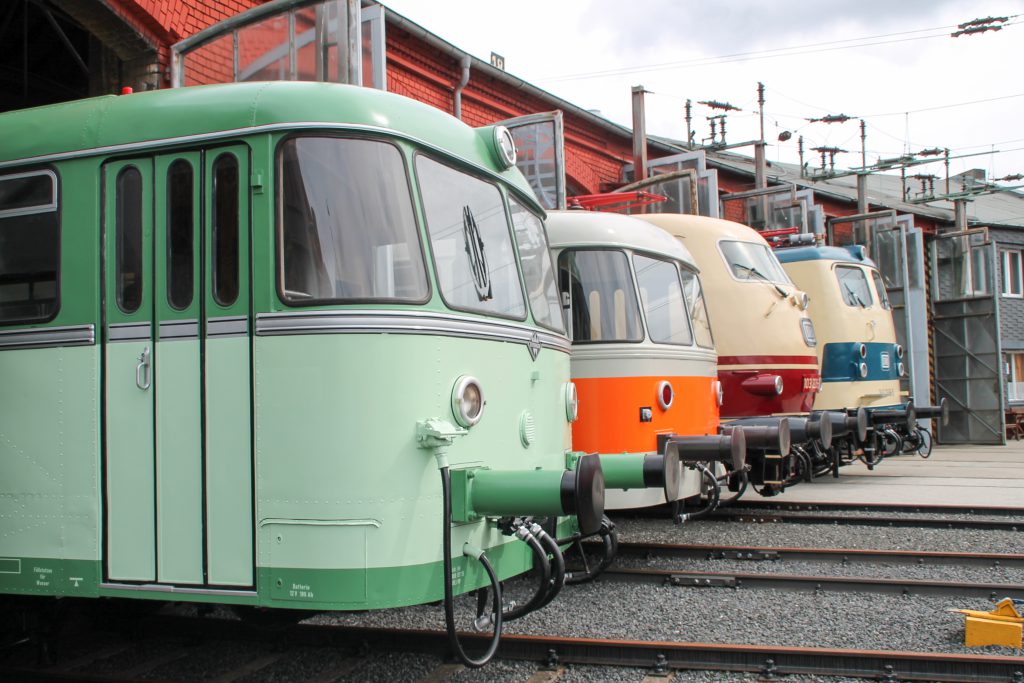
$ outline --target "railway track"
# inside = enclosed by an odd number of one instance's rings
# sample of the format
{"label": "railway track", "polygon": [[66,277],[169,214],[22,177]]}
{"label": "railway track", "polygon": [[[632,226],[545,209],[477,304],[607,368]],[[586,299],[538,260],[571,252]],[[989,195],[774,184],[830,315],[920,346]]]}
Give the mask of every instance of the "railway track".
{"label": "railway track", "polygon": [[[663,675],[675,670],[697,670],[757,673],[766,678],[790,674],[842,676],[891,681],[916,680],[1016,683],[1024,680],[1024,657],[846,649],[647,641],[567,637],[547,635],[505,635],[497,655],[498,659],[535,662],[539,671],[549,671],[546,680],[557,681],[561,667],[568,665],[592,665],[648,669],[652,675]],[[357,668],[359,660],[377,652],[437,653],[446,651],[447,641],[444,631],[392,629],[302,624],[270,631],[227,619],[162,618],[142,620],[134,636],[165,637],[186,633],[193,639],[274,643],[291,647],[357,649],[361,654],[342,660],[342,666],[317,680],[332,680],[331,675],[343,676]],[[145,672],[154,671],[154,659],[134,669],[92,673],[68,665],[45,667],[14,667],[0,665],[0,675],[5,680],[32,681],[161,681]],[[222,681],[234,681],[273,662],[273,653],[264,661],[250,661],[246,668],[203,679]],[[469,648],[483,649],[488,636],[465,633],[460,636]],[[429,680],[440,681],[460,668],[441,663]],[[170,659],[186,655],[174,650],[164,657]],[[96,652],[92,659],[100,659],[106,652]]]}
{"label": "railway track", "polygon": [[703,520],[725,522],[809,524],[828,525],[845,525],[916,528],[959,529],[1007,531],[1015,532],[1024,531],[1024,519],[965,519],[961,517],[943,516],[898,515],[875,513],[867,515],[845,514],[855,510],[837,510],[829,512],[807,511],[796,509],[786,511],[746,509],[728,507],[719,509],[707,515]]}
{"label": "railway track", "polygon": [[931,505],[900,503],[813,503],[791,502],[750,499],[742,499],[728,506],[732,509],[748,512],[759,511],[794,512],[804,511],[809,512],[855,512],[878,513],[911,513],[945,515],[954,514],[1005,517],[1024,517],[1024,507],[972,506],[946,505]]}
{"label": "railway track", "polygon": [[720,560],[771,561],[804,561],[845,564],[869,563],[874,564],[979,566],[988,567],[1024,567],[1024,553],[973,553],[903,550],[880,550],[780,547],[620,542],[618,546],[619,557],[631,557]]}

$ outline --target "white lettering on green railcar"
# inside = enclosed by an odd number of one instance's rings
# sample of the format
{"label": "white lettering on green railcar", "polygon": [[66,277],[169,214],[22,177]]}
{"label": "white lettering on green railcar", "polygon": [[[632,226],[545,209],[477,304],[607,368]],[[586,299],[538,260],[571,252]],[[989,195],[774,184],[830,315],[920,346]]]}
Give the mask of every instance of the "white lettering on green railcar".
{"label": "white lettering on green railcar", "polygon": [[289,592],[289,596],[293,598],[313,599],[315,596],[309,585],[293,583],[290,591]]}

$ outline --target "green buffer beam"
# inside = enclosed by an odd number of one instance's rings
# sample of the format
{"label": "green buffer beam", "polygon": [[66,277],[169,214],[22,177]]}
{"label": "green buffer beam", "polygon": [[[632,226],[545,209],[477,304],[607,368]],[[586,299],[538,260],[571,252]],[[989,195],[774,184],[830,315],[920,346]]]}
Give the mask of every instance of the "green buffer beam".
{"label": "green buffer beam", "polygon": [[481,517],[540,517],[570,515],[577,517],[581,532],[588,535],[598,531],[604,511],[604,497],[605,483],[601,461],[596,455],[586,455],[578,459],[574,470],[495,470],[487,469],[457,470],[452,472],[453,494],[453,520],[458,521],[472,521]]}
{"label": "green buffer beam", "polygon": [[680,493],[680,460],[677,452],[673,451],[665,454],[641,454],[637,453],[603,454],[599,456],[605,479],[605,488],[626,489],[651,488],[662,487],[667,502],[678,500]]}

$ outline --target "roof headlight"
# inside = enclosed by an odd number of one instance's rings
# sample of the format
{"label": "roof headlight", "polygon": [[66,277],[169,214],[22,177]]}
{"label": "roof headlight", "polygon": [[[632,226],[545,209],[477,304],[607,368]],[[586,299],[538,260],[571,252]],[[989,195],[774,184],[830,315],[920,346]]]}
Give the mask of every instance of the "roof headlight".
{"label": "roof headlight", "polygon": [[507,169],[515,165],[517,158],[517,153],[515,143],[511,133],[505,126],[494,126],[494,144],[495,150],[498,160],[502,167]]}
{"label": "roof headlight", "polygon": [[485,403],[482,389],[478,380],[471,376],[462,376],[456,382],[453,389],[451,400],[453,414],[459,425],[468,428],[478,423],[481,418]]}

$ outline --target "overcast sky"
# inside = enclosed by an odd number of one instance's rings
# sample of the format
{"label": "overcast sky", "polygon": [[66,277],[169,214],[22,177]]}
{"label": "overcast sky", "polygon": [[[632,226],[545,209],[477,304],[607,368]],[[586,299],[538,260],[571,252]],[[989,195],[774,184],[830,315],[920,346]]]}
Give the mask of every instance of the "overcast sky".
{"label": "overcast sky", "polygon": [[[765,131],[769,159],[797,162],[797,138],[803,135],[805,149],[826,144],[851,151],[836,157],[836,166],[853,167],[861,163],[860,123],[810,123],[805,119],[840,113],[866,119],[868,163],[931,147],[950,147],[952,155],[987,153],[951,161],[951,173],[980,167],[996,178],[1024,170],[1024,0],[807,0],[588,0],[519,0],[515,2],[484,0],[383,0],[386,6],[486,62],[492,51],[501,54],[510,73],[586,109],[596,109],[613,121],[631,126],[631,85],[645,85],[648,133],[685,140],[684,102],[693,100],[693,127],[698,141],[710,135],[707,116],[718,113],[696,102],[711,100],[727,102],[744,110],[727,114],[727,143],[758,138],[757,82],[765,83]],[[952,37],[957,24],[988,16],[1011,16],[1003,31]],[[945,174],[940,163],[907,171]],[[820,155],[807,151],[804,160],[819,167]],[[794,133],[788,142],[777,142],[781,131]]]}

